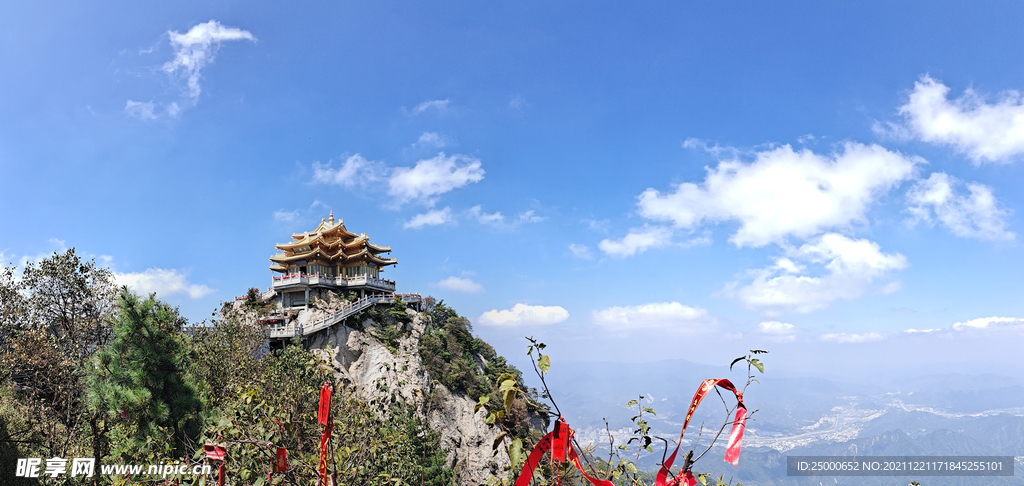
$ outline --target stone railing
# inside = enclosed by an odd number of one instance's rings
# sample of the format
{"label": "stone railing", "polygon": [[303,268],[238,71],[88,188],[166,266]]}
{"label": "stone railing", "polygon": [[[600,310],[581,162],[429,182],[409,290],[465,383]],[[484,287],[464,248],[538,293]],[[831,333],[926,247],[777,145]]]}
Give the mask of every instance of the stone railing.
{"label": "stone railing", "polygon": [[350,303],[345,304],[340,310],[330,315],[304,325],[298,324],[293,320],[287,323],[267,325],[268,337],[274,339],[283,339],[310,334],[326,329],[361,311],[379,303],[390,303],[396,300],[406,303],[417,303],[422,301],[421,295],[409,293],[405,294],[395,294],[386,293],[369,295]]}
{"label": "stone railing", "polygon": [[272,289],[280,288],[293,285],[327,285],[339,287],[348,287],[367,286],[383,290],[391,291],[395,291],[395,281],[371,277],[365,275],[353,277],[338,276],[334,277],[316,274],[292,274],[279,277],[273,277]]}

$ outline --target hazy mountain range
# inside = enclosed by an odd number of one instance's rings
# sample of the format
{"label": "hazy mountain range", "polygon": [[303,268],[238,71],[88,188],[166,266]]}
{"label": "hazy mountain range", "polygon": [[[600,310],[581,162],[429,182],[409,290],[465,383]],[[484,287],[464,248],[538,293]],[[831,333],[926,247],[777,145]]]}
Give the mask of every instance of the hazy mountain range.
{"label": "hazy mountain range", "polygon": [[[902,484],[916,479],[923,484],[1021,484],[1024,476],[1024,379],[991,373],[979,375],[954,374],[866,376],[862,381],[778,372],[768,369],[744,394],[749,408],[758,410],[749,423],[739,467],[733,467],[721,461],[722,450],[712,450],[695,469],[731,476],[746,484]],[[608,439],[603,418],[607,419],[618,446],[630,435],[630,418],[637,411],[624,408],[626,402],[643,394],[643,403],[658,412],[649,421],[655,434],[673,440],[678,436],[685,410],[702,379],[727,377],[742,386],[746,370],[729,372],[728,367],[707,366],[679,360],[646,363],[562,362],[553,367],[547,381],[556,401],[582,443],[592,442],[607,452]],[[853,455],[1008,455],[1017,457],[1014,477],[786,477],[786,456]],[[717,395],[708,395],[687,430],[685,444],[692,444],[703,424],[705,431],[699,443],[706,445],[710,434],[722,425],[726,410]],[[659,447],[657,454],[641,460],[653,469],[663,456]]]}

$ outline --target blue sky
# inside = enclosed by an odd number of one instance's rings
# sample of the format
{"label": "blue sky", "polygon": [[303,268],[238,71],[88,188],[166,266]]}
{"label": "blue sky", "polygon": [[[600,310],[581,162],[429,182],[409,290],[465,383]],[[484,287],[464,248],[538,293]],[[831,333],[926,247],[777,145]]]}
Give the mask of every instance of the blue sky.
{"label": "blue sky", "polygon": [[644,361],[675,357],[718,364],[752,347],[769,348],[782,369],[822,372],[923,367],[994,372],[1011,365],[1023,336],[1021,227],[1024,144],[1024,41],[1019,34],[1024,8],[1014,2],[976,6],[927,3],[648,4],[582,3],[333,3],[258,9],[243,3],[147,5],[125,2],[96,5],[16,3],[0,20],[0,113],[0,213],[2,258],[13,265],[69,246],[111,267],[122,282],[176,304],[192,322],[207,318],[220,302],[271,282],[267,259],[292,232],[311,229],[332,210],[348,227],[392,248],[399,264],[385,273],[402,291],[436,295],[473,320],[476,331],[505,354],[520,355],[526,334],[557,344],[556,358]]}

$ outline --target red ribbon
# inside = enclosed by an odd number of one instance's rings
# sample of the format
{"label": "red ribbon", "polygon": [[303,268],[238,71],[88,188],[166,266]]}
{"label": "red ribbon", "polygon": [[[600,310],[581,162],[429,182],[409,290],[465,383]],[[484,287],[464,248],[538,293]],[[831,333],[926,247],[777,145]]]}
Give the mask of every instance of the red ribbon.
{"label": "red ribbon", "polygon": [[283,447],[279,447],[276,451],[275,472],[285,472],[287,469],[287,450]]}
{"label": "red ribbon", "polygon": [[555,422],[553,430],[544,436],[538,443],[528,457],[519,476],[515,482],[515,486],[528,486],[532,478],[534,471],[545,453],[552,450],[552,461],[565,462],[566,459],[575,466],[588,481],[596,486],[614,486],[613,482],[594,478],[587,475],[572,444],[572,437],[574,432],[561,417]]}
{"label": "red ribbon", "polygon": [[325,486],[329,484],[327,474],[327,448],[333,426],[333,421],[330,415],[330,407],[332,388],[329,383],[325,381],[321,388],[318,415],[318,424],[326,426],[321,437],[319,473],[320,481],[320,486]]}
{"label": "red ribbon", "polygon": [[656,477],[655,486],[669,486],[683,484],[690,486],[696,485],[696,481],[688,467],[677,476],[668,482],[667,477],[680,447],[686,428],[696,409],[705,396],[716,386],[734,393],[738,403],[736,414],[725,455],[725,461],[735,466],[738,462],[746,418],[746,408],[742,399],[742,395],[728,379],[708,379],[703,381],[693,398],[685,418],[677,447],[665,462]]}
{"label": "red ribbon", "polygon": [[225,482],[225,465],[226,449],[214,444],[204,444],[204,451],[207,459],[218,464],[218,485],[223,486]]}
{"label": "red ribbon", "polygon": [[[743,402],[742,393],[727,379],[706,379],[700,386],[693,398],[685,418],[677,447],[665,462],[656,477],[655,486],[677,486],[681,484],[688,486],[694,486],[697,482],[688,466],[671,480],[666,480],[679,449],[686,428],[696,409],[705,396],[716,386],[734,393],[738,404],[732,430],[726,447],[725,460],[734,466],[738,464],[746,418],[746,408]],[[565,462],[566,458],[575,466],[590,483],[596,486],[615,486],[611,481],[593,478],[587,475],[572,444],[573,431],[561,417],[554,424],[553,430],[544,436],[530,453],[514,486],[528,486],[543,455],[551,449],[552,461]]]}
{"label": "red ribbon", "polygon": [[329,383],[325,381],[321,388],[319,398],[318,421],[320,425],[327,426],[330,408],[332,389]]}

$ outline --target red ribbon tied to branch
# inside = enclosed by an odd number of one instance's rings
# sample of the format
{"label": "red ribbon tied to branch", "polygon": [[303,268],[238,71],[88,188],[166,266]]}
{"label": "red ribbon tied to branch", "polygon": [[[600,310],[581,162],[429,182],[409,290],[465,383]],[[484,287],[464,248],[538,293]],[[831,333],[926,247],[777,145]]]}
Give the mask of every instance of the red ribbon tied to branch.
{"label": "red ribbon tied to branch", "polygon": [[[692,400],[686,415],[677,447],[664,463],[656,478],[655,486],[677,486],[681,484],[694,486],[697,482],[688,467],[677,476],[668,481],[670,469],[677,455],[685,430],[697,407],[703,399],[715,386],[733,392],[737,400],[737,409],[725,454],[725,460],[734,466],[738,465],[743,433],[745,429],[746,409],[742,399],[742,394],[728,379],[708,379],[703,381]],[[528,486],[543,455],[550,450],[552,462],[563,462],[567,460],[575,466],[589,482],[595,486],[615,486],[611,481],[594,478],[587,475],[572,444],[573,431],[560,416],[552,430],[542,438],[530,453],[514,486]]]}
{"label": "red ribbon tied to branch", "polygon": [[554,426],[552,431],[545,435],[538,443],[528,457],[514,486],[528,486],[535,470],[543,455],[550,450],[552,454],[552,461],[564,462],[567,460],[575,466],[587,480],[596,486],[614,486],[613,482],[594,478],[587,475],[581,463],[578,455],[572,445],[572,437],[574,432],[560,416]]}
{"label": "red ribbon tied to branch", "polygon": [[737,408],[735,417],[727,446],[724,460],[734,466],[738,465],[743,433],[745,429],[746,413],[746,408],[743,402],[742,394],[728,379],[705,379],[695,394],[685,417],[679,440],[676,448],[663,465],[656,477],[655,486],[669,486],[683,484],[690,486],[696,485],[696,481],[688,467],[669,482],[667,478],[680,446],[687,426],[700,402],[715,386],[733,392],[737,400]]}
{"label": "red ribbon tied to branch", "polygon": [[329,485],[327,473],[327,448],[333,426],[333,422],[330,415],[330,407],[332,388],[329,383],[325,381],[320,390],[318,416],[318,424],[325,426],[321,439],[319,473],[320,481],[320,485],[324,486]]}

